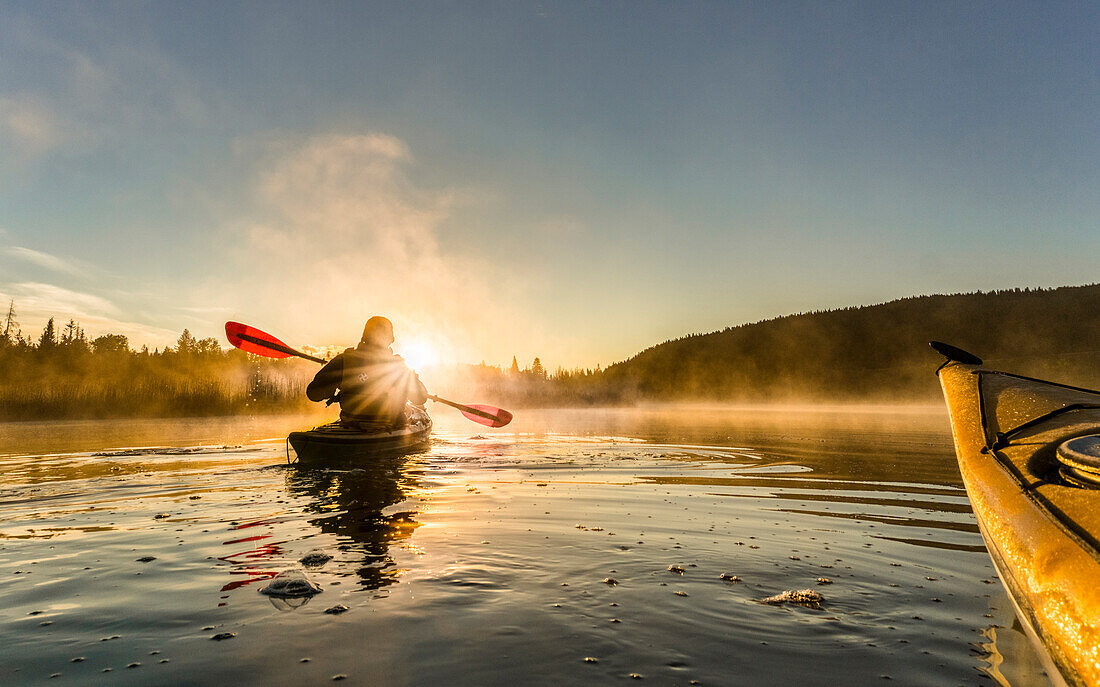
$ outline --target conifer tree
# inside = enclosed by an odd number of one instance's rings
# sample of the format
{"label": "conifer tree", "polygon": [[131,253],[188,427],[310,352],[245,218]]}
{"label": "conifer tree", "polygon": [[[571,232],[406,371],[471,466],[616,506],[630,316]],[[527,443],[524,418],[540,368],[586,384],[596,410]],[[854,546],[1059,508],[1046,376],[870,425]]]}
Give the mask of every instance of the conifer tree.
{"label": "conifer tree", "polygon": [[5,321],[2,336],[0,336],[0,345],[13,344],[19,339],[21,333],[18,322],[15,319],[16,314],[14,308],[14,299],[11,299],[8,312]]}
{"label": "conifer tree", "polygon": [[57,346],[57,335],[54,323],[54,318],[50,317],[38,341],[38,350],[50,350]]}
{"label": "conifer tree", "polygon": [[86,341],[84,331],[74,319],[70,319],[64,328],[61,338],[61,343],[69,345]]}
{"label": "conifer tree", "polygon": [[196,352],[196,343],[195,339],[188,329],[185,328],[177,341],[177,352],[183,355],[190,355]]}

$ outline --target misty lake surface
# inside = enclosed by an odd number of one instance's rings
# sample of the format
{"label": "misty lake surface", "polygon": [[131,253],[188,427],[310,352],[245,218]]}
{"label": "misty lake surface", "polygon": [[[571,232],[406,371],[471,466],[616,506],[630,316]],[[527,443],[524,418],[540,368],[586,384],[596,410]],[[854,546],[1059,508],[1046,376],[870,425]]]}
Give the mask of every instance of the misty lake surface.
{"label": "misty lake surface", "polygon": [[[306,469],[287,465],[285,435],[321,422],[323,416],[28,423],[0,424],[0,684],[300,685],[330,683],[384,685],[652,684],[667,685],[869,684],[940,685],[1049,685],[984,549],[957,468],[943,408],[658,408],[520,411],[503,431],[479,427],[437,406],[431,447],[413,455]],[[312,597],[278,598],[258,593],[277,573],[299,569],[324,590]],[[783,591],[806,589],[823,595],[819,607],[761,602]],[[333,557],[312,567],[298,561],[313,551]]]}

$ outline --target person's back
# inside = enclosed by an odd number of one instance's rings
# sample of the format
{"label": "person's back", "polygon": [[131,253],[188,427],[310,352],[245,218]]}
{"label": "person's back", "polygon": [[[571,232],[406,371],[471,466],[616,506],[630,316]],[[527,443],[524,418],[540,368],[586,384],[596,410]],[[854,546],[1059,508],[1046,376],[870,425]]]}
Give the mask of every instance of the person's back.
{"label": "person's back", "polygon": [[372,317],[365,326],[362,340],[356,348],[349,348],[325,365],[307,388],[307,397],[316,402],[336,397],[341,406],[341,422],[351,425],[374,425],[397,426],[404,420],[404,409],[407,401],[420,405],[427,401],[427,391],[415,373],[408,369],[403,359],[392,352],[389,347],[393,341],[392,325],[386,318]]}

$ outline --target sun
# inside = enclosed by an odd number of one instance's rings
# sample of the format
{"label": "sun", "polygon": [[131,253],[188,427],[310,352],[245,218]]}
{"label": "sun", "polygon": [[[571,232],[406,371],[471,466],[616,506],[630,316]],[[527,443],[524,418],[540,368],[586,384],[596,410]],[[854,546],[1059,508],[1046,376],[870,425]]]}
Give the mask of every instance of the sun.
{"label": "sun", "polygon": [[421,340],[415,339],[401,342],[400,348],[397,352],[404,358],[409,367],[415,370],[432,366],[438,363],[439,358],[435,350],[427,343]]}

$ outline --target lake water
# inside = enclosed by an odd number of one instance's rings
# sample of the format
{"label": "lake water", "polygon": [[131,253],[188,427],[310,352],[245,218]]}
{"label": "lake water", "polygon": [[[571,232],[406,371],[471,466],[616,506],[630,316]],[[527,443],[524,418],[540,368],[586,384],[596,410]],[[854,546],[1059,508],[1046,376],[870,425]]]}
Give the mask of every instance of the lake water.
{"label": "lake water", "polygon": [[[407,457],[310,469],[286,465],[286,432],[318,423],[316,417],[155,420],[0,424],[0,684],[267,684],[423,685],[607,684],[635,680],[657,685],[888,684],[937,685],[1049,685],[989,561],[960,481],[943,408],[671,408],[521,412],[504,430],[487,430],[437,406],[431,448]],[[324,590],[310,598],[279,599],[258,593],[277,572],[299,569]],[[806,589],[822,594],[820,607],[760,602],[783,591]],[[313,551],[334,557],[319,567],[298,560]]]}

